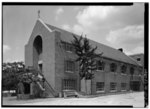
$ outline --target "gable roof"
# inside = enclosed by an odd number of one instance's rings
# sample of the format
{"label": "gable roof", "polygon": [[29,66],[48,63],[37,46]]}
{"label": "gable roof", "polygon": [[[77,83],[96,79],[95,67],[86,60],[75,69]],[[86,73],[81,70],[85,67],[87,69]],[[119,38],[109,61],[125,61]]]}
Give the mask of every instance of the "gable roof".
{"label": "gable roof", "polygon": [[[126,63],[128,63],[133,65],[140,66],[137,62],[130,57],[128,56],[124,53],[118,50],[113,48],[97,42],[89,39],[91,45],[95,47],[96,45],[97,47],[97,51],[98,53],[102,53],[103,52],[102,58],[103,57],[119,61]],[[61,36],[60,36],[62,41],[69,42],[70,42],[74,39],[72,34],[76,35],[79,39],[80,36],[75,34],[59,28],[48,24],[46,24],[52,31],[57,30],[61,32]]]}

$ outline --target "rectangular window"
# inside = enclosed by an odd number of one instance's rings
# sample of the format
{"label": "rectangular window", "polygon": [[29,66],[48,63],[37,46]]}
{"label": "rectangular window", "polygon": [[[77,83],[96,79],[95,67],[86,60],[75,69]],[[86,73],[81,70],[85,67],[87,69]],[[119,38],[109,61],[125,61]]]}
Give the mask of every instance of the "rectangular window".
{"label": "rectangular window", "polygon": [[121,90],[126,90],[126,83],[121,83]]}
{"label": "rectangular window", "polygon": [[74,79],[64,79],[63,82],[63,90],[75,90],[76,88],[76,83]]}
{"label": "rectangular window", "polygon": [[110,85],[110,90],[116,90],[117,86],[117,83],[113,82],[111,82]]}
{"label": "rectangular window", "polygon": [[137,61],[141,61],[141,59],[139,58],[137,58]]}
{"label": "rectangular window", "polygon": [[104,82],[97,82],[96,85],[96,91],[104,91]]}
{"label": "rectangular window", "polygon": [[97,70],[104,70],[104,62],[100,61],[97,61],[96,66],[97,64]]}
{"label": "rectangular window", "polygon": [[75,62],[70,60],[66,60],[68,61],[65,61],[65,71],[72,72],[76,71],[75,70]]}
{"label": "rectangular window", "polygon": [[74,51],[73,47],[70,43],[64,42],[63,41],[63,46],[66,51],[73,52]]}

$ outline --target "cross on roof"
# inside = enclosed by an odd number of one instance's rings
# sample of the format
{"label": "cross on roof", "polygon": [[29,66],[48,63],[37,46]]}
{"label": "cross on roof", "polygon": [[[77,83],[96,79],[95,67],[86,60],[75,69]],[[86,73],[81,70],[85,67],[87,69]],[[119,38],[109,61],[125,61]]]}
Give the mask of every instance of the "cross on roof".
{"label": "cross on roof", "polygon": [[38,10],[38,18],[40,18],[40,10]]}

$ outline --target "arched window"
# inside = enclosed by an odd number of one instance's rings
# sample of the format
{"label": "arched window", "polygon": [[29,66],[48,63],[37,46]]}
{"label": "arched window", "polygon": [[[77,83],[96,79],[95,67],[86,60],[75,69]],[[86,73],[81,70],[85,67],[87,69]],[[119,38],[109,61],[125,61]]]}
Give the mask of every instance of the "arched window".
{"label": "arched window", "polygon": [[115,63],[111,63],[110,66],[110,70],[111,72],[115,72],[117,69],[117,65]]}
{"label": "arched window", "polygon": [[37,36],[34,41],[33,45],[38,54],[41,54],[42,52],[42,40],[41,36]]}
{"label": "arched window", "polygon": [[97,70],[104,70],[105,64],[104,62],[99,60],[99,62],[98,60],[96,64],[97,66]]}
{"label": "arched window", "polygon": [[127,67],[126,65],[122,65],[121,68],[121,73],[126,73]]}
{"label": "arched window", "polygon": [[42,55],[43,49],[42,51],[43,46],[41,45],[43,45],[42,41],[42,37],[38,35],[38,36],[35,37],[33,44],[33,65],[34,67],[40,69],[38,70],[42,71]]}

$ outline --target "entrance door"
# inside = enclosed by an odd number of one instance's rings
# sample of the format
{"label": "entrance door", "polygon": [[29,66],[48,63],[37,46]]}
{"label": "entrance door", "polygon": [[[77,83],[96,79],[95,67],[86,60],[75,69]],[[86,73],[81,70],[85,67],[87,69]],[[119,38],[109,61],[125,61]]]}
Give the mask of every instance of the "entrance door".
{"label": "entrance door", "polygon": [[39,64],[39,71],[42,72],[42,64]]}
{"label": "entrance door", "polygon": [[28,83],[23,83],[24,87],[24,93],[26,94],[30,94],[30,84]]}

